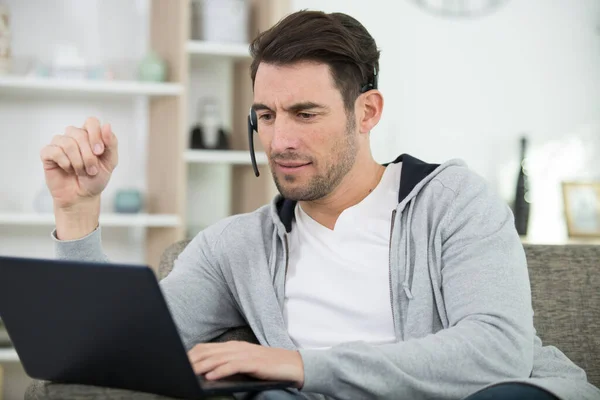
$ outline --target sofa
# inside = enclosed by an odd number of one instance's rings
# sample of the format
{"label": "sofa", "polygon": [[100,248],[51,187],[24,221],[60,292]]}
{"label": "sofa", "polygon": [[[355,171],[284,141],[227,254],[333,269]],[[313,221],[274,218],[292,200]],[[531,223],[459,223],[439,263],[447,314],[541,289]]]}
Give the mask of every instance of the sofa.
{"label": "sofa", "polygon": [[[585,370],[591,383],[600,387],[600,246],[592,245],[534,245],[526,244],[524,247],[527,255],[532,294],[535,327],[544,344],[556,346],[574,362]],[[162,396],[116,389],[39,381],[35,381],[26,389],[25,400],[118,400],[124,399],[139,400],[168,400]],[[163,253],[158,272],[159,279],[165,278],[172,269],[174,260],[190,241],[181,241],[172,245]],[[225,333],[214,341],[244,340],[256,343],[256,338],[248,328],[239,328]]]}

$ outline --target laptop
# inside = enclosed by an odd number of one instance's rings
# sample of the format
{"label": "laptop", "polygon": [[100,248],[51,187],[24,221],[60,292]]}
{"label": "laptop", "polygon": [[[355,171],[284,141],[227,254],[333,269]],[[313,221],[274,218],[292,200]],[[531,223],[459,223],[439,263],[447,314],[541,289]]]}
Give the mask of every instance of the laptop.
{"label": "laptop", "polygon": [[195,374],[153,271],[146,266],[6,257],[0,257],[0,314],[26,373],[32,378],[62,383],[72,383],[126,389],[174,397],[194,399],[210,395],[231,394],[239,392],[253,392],[291,387],[292,382],[258,380],[241,375],[217,381],[209,381]]}

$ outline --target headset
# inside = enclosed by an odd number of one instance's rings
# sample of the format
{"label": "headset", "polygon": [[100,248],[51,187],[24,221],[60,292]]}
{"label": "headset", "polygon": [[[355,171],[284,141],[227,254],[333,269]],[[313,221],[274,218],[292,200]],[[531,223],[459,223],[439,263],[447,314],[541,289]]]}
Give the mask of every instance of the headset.
{"label": "headset", "polygon": [[[247,119],[248,123],[248,135],[249,145],[251,160],[255,175],[259,178],[260,172],[259,174],[258,166],[256,160],[253,137],[254,132],[257,132],[258,128],[258,120],[257,115],[254,109],[250,108],[249,114]],[[369,82],[361,87],[360,93],[364,93],[370,90],[378,89],[378,77],[377,70],[375,67],[373,77]]]}

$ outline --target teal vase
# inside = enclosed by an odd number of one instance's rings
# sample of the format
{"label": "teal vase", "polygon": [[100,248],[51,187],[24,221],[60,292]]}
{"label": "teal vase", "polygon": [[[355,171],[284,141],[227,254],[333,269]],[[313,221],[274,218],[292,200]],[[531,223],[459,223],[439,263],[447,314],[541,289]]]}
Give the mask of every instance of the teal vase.
{"label": "teal vase", "polygon": [[117,191],[114,204],[115,212],[120,213],[124,213],[129,214],[138,213],[142,210],[143,206],[143,202],[142,195],[138,190],[134,189],[123,189]]}
{"label": "teal vase", "polygon": [[142,81],[153,82],[164,82],[166,79],[167,71],[167,67],[165,62],[156,52],[150,51],[144,58],[141,62],[139,66],[138,75],[138,79]]}

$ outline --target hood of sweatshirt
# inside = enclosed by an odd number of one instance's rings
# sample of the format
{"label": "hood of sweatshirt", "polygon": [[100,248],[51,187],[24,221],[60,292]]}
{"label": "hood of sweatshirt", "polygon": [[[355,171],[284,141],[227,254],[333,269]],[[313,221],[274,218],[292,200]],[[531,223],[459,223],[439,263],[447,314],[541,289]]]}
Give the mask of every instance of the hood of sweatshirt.
{"label": "hood of sweatshirt", "polygon": [[[433,164],[427,163],[407,154],[402,154],[395,159],[392,163],[397,163],[402,162],[402,168],[398,196],[398,204],[402,203],[405,199],[409,200],[419,192],[412,192],[418,184],[422,182],[440,166],[439,164]],[[291,232],[294,219],[294,212],[297,201],[286,199],[282,196],[277,196],[274,201],[277,219],[282,223],[287,233]],[[384,166],[391,164],[387,163]]]}

